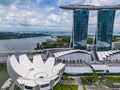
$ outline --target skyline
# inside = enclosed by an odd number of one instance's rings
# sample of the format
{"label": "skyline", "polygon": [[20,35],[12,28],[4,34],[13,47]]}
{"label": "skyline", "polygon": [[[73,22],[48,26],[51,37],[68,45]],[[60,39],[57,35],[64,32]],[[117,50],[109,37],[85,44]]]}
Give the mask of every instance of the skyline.
{"label": "skyline", "polygon": [[[72,29],[72,11],[68,10],[69,11],[65,10],[59,8],[60,5],[76,4],[77,3],[85,5],[87,4],[94,5],[118,5],[120,2],[120,1],[110,0],[91,0],[74,0],[76,1],[68,0],[1,0],[0,3],[0,30],[6,30],[10,29],[14,30],[23,29],[21,30],[28,29],[28,31],[30,27],[30,29],[45,30],[67,30],[71,31]],[[89,25],[89,30],[87,31],[95,31],[96,29],[96,18],[97,20],[96,13],[97,15],[96,11],[92,11],[90,12]],[[119,31],[120,25],[120,11],[117,11],[116,14],[115,22],[114,31]]]}

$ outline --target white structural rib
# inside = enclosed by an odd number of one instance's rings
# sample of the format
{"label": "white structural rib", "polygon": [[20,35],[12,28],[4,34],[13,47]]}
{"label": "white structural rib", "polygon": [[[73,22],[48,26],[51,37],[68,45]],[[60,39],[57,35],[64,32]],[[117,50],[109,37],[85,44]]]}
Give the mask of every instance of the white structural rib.
{"label": "white structural rib", "polygon": [[45,63],[44,66],[47,71],[51,71],[55,63],[55,58],[51,57],[49,57]]}
{"label": "white structural rib", "polygon": [[104,52],[105,55],[108,56],[109,56],[109,53],[108,52]]}
{"label": "white structural rib", "polygon": [[109,67],[106,65],[90,65],[92,66],[94,70],[109,70]]}
{"label": "white structural rib", "polygon": [[82,50],[68,50],[70,51],[65,51],[54,53],[55,58],[56,57],[59,57],[64,55],[77,52],[81,52],[85,53],[90,54],[90,52]]}
{"label": "white structural rib", "polygon": [[112,53],[112,51],[107,51],[107,52],[110,56]]}
{"label": "white structural rib", "polygon": [[99,60],[99,61],[103,61],[103,56],[102,58],[101,52],[97,52],[97,53]]}
{"label": "white structural rib", "polygon": [[55,66],[54,66],[53,70],[53,74],[58,74],[61,69],[65,67],[65,64],[60,63],[58,64]]}
{"label": "white structural rib", "polygon": [[106,56],[104,52],[101,52],[102,57],[105,59],[106,59]]}
{"label": "white structural rib", "polygon": [[112,51],[112,54],[115,54],[116,52],[117,51]]}
{"label": "white structural rib", "polygon": [[33,58],[33,65],[39,68],[43,67],[44,63],[42,59],[41,55],[35,55]]}
{"label": "white structural rib", "polygon": [[10,87],[11,82],[12,84],[12,79],[10,78],[3,84],[4,85],[0,88],[4,90],[6,88]]}
{"label": "white structural rib", "polygon": [[34,81],[35,80],[29,80],[31,79],[27,80],[29,79],[20,78],[16,80],[18,81],[17,82],[20,84],[23,84],[27,86],[32,86],[33,87],[37,85]]}
{"label": "white structural rib", "polygon": [[[27,73],[28,71],[24,68],[24,66],[21,67],[20,63],[17,60],[16,58],[15,55],[12,55],[9,60],[9,62],[7,66],[8,66],[7,69],[8,69],[8,73],[9,73],[9,75],[11,76],[11,78],[14,78],[15,80],[18,76],[23,76],[23,77],[26,76]],[[9,67],[10,66],[10,67]]]}
{"label": "white structural rib", "polygon": [[32,64],[26,55],[24,54],[25,55],[21,55],[20,54],[19,59],[20,64],[25,65],[32,65]]}
{"label": "white structural rib", "polygon": [[[22,67],[27,70],[28,72],[32,67],[33,69],[33,64],[32,63],[25,54],[24,55],[20,55],[19,57],[19,61],[21,66]],[[25,67],[26,68],[24,68],[24,67]]]}

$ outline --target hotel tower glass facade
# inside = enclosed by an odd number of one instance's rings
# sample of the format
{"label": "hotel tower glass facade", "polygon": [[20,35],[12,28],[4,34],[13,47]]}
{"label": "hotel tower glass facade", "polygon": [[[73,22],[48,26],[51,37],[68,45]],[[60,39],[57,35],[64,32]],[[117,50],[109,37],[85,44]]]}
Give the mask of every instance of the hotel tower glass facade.
{"label": "hotel tower glass facade", "polygon": [[98,10],[98,19],[97,28],[95,42],[97,51],[98,50],[111,50],[112,48],[112,37],[114,24],[115,12],[115,10],[109,9],[105,9],[101,10]]}
{"label": "hotel tower glass facade", "polygon": [[80,49],[85,50],[87,46],[87,38],[88,24],[89,14],[89,10],[85,9],[75,9],[74,12],[73,19],[74,17],[73,28],[72,43],[74,45],[70,45],[73,46],[74,49]]}

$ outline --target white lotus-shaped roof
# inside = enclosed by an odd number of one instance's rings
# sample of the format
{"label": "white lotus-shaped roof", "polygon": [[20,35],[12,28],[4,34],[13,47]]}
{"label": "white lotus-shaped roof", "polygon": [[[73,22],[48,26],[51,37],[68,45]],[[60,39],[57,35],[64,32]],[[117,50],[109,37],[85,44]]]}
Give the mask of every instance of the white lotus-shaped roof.
{"label": "white lotus-shaped roof", "polygon": [[[24,55],[20,55],[19,58],[19,62],[16,58],[15,55],[10,56],[8,61],[7,64],[7,69],[10,77],[13,81],[17,81],[17,84],[26,86],[30,86],[26,88],[32,87],[41,86],[41,88],[47,87],[48,85],[48,89],[49,89],[55,85],[59,80],[61,76],[63,73],[65,65],[61,63],[60,63],[56,65],[55,64],[55,58],[53,57],[49,57],[46,62],[43,62],[41,55],[36,55],[33,57],[33,61],[31,62],[25,54]],[[52,86],[51,84],[52,81]]]}

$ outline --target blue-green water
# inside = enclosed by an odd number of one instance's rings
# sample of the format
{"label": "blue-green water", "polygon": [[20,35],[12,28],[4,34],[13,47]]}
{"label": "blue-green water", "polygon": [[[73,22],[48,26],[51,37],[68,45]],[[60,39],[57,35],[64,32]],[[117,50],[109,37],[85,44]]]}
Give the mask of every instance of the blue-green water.
{"label": "blue-green water", "polygon": [[[2,86],[8,78],[9,77],[5,66],[3,67],[0,66],[0,89]],[[16,86],[14,90],[21,90]]]}
{"label": "blue-green water", "polygon": [[7,67],[1,67],[0,65],[0,88],[8,78],[8,74],[6,68]]}
{"label": "blue-green water", "polygon": [[[33,50],[36,46],[37,43],[41,43],[45,41],[47,37],[48,39],[50,36],[45,37],[47,36],[43,37],[37,37],[29,38],[15,39],[1,40],[0,41],[0,51],[7,51],[22,50]],[[7,67],[1,67],[0,65],[0,88],[8,78],[8,74],[6,68]]]}
{"label": "blue-green water", "polygon": [[34,48],[35,48],[37,43],[41,43],[45,41],[47,37],[48,38],[51,36],[46,36],[48,37],[44,36],[42,37],[35,37],[29,38],[15,39],[1,40],[0,41],[0,51],[8,51],[21,50],[34,50]]}

